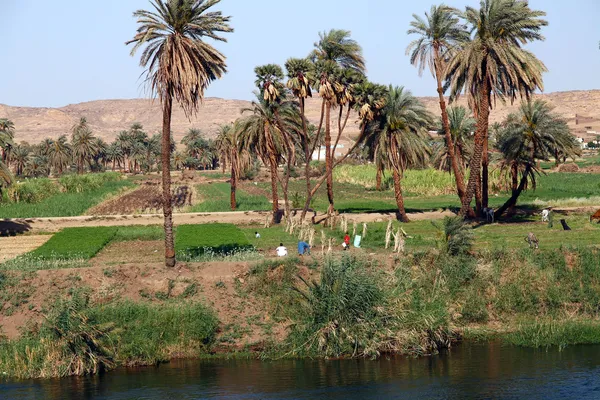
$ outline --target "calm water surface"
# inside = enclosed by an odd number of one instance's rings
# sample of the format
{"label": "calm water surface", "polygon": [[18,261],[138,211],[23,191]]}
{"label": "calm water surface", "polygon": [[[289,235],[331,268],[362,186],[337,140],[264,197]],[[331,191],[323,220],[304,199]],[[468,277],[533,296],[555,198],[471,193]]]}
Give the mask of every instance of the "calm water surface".
{"label": "calm water surface", "polygon": [[525,349],[492,344],[486,345],[464,344],[443,355],[419,359],[385,358],[376,361],[358,360],[324,361],[320,360],[263,362],[254,360],[210,361],[177,361],[154,368],[122,369],[94,377],[12,382],[0,384],[0,399],[411,399],[600,399],[600,346],[573,346],[562,351]]}

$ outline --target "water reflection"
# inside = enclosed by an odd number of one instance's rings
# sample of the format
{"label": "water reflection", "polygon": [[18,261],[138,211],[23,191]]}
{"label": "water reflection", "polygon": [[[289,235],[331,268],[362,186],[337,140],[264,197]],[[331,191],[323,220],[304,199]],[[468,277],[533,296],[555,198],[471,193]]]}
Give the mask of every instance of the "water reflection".
{"label": "water reflection", "polygon": [[583,346],[571,347],[561,352],[507,347],[492,343],[488,345],[465,344],[443,355],[418,359],[395,357],[373,361],[359,360],[291,360],[264,362],[255,360],[179,361],[157,367],[137,369],[124,369],[92,377],[5,383],[0,386],[0,399],[196,399],[205,398],[244,399],[309,399],[318,398],[341,399],[377,399],[396,398],[419,399],[442,398],[446,399],[485,398],[493,399],[542,398],[546,400],[556,398],[600,399],[600,346]]}

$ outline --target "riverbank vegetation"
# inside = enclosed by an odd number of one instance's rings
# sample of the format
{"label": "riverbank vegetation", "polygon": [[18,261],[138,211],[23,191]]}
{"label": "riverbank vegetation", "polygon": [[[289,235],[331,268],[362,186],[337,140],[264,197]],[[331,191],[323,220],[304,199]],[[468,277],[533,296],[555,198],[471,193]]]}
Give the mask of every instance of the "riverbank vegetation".
{"label": "riverbank vegetation", "polygon": [[[170,281],[163,293],[140,289],[140,298],[133,303],[128,295],[117,296],[104,285],[100,288],[87,285],[96,279],[89,268],[85,280],[77,279],[77,273],[65,275],[70,283],[63,294],[54,293],[55,302],[40,306],[46,318],[32,320],[17,338],[0,340],[0,363],[2,371],[13,377],[44,377],[95,372],[120,365],[146,365],[182,356],[200,357],[216,353],[225,356],[241,352],[263,357],[375,357],[388,353],[412,355],[433,354],[462,340],[500,340],[508,344],[532,347],[561,346],[599,342],[600,272],[599,249],[592,247],[566,247],[542,250],[523,249],[470,251],[467,244],[457,252],[442,241],[437,248],[389,257],[371,257],[355,252],[339,254],[324,258],[310,257],[260,261],[249,265],[245,273],[235,278],[207,281],[189,278]],[[0,290],[14,313],[31,303],[33,294],[21,282],[30,282],[32,275],[10,270],[2,272]],[[263,317],[243,317],[219,331],[219,317],[224,308],[212,312],[203,298],[212,298],[212,291],[222,291],[241,307],[261,305],[254,312]],[[117,269],[109,266],[99,270],[105,279],[124,280],[128,266]],[[252,341],[254,328],[268,335],[259,342]],[[273,334],[279,324],[285,334]]]}

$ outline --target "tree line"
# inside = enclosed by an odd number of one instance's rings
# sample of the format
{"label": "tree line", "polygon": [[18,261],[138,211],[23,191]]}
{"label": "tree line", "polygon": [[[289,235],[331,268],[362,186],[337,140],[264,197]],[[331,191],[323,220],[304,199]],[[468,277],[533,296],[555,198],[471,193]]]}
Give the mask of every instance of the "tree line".
{"label": "tree line", "polygon": [[[161,134],[148,135],[141,124],[135,123],[127,130],[120,131],[113,142],[108,143],[95,135],[83,116],[71,129],[71,135],[62,135],[55,139],[46,138],[34,145],[24,141],[18,142],[15,133],[14,123],[7,119],[0,119],[0,157],[2,176],[5,186],[11,182],[13,176],[33,178],[38,177],[59,176],[65,173],[97,172],[107,170],[136,173],[147,173],[161,169]],[[191,128],[181,140],[181,150],[173,152],[170,163],[171,169],[181,170],[186,169],[216,169],[219,165],[219,150],[214,140],[206,139],[199,129]],[[170,148],[175,151],[175,141],[171,138]]]}

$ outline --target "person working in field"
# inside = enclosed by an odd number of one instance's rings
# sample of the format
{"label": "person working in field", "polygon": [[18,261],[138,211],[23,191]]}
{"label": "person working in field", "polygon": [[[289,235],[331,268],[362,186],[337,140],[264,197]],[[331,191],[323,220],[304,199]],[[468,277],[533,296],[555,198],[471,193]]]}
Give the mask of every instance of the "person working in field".
{"label": "person working in field", "polygon": [[276,248],[276,252],[278,257],[283,257],[288,255],[288,253],[287,248],[283,246],[283,243],[280,243],[279,247]]}
{"label": "person working in field", "polygon": [[344,250],[347,250],[349,248],[350,244],[350,237],[347,232],[344,237],[344,239],[342,245]]}
{"label": "person working in field", "polygon": [[298,254],[301,256],[305,254],[311,255],[310,254],[310,246],[307,242],[303,241],[299,241],[298,246]]}
{"label": "person working in field", "polygon": [[259,239],[260,237],[261,239],[261,236],[259,232],[255,232],[255,238]]}

